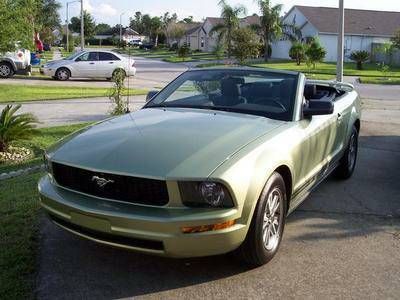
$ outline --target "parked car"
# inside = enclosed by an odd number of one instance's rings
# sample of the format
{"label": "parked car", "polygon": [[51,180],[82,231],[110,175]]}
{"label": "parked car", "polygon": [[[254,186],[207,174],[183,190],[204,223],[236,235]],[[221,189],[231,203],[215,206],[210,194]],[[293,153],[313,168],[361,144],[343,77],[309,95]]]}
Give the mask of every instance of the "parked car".
{"label": "parked car", "polygon": [[133,40],[129,41],[128,45],[132,46],[137,47],[141,46],[143,44],[141,40]]}
{"label": "parked car", "polygon": [[12,52],[6,52],[4,55],[0,54],[0,78],[6,78],[11,77],[15,74],[27,74],[31,72],[31,55],[29,50],[25,49],[19,49]]}
{"label": "parked car", "polygon": [[145,43],[141,45],[140,44],[139,48],[145,50],[149,50],[153,49],[155,45],[152,43]]}
{"label": "parked car", "polygon": [[62,141],[45,154],[47,173],[39,182],[41,204],[55,224],[82,237],[101,243],[142,252],[173,257],[189,257],[213,255],[234,251],[251,265],[261,265],[269,261],[277,251],[282,239],[286,218],[310,193],[322,181],[332,172],[344,180],[352,175],[356,164],[361,107],[359,96],[351,85],[337,82],[306,80],[304,75],[296,72],[264,70],[253,68],[193,69],[184,73],[159,92],[149,92],[148,102],[141,110],[90,126]]}
{"label": "parked car", "polygon": [[136,73],[135,62],[133,59],[125,57],[117,53],[109,51],[83,51],[74,54],[64,59],[52,61],[45,64],[41,69],[41,73],[45,75],[50,76],[58,80],[67,80],[72,77],[83,78],[106,78],[111,79],[118,70],[122,70],[126,76],[134,76]]}

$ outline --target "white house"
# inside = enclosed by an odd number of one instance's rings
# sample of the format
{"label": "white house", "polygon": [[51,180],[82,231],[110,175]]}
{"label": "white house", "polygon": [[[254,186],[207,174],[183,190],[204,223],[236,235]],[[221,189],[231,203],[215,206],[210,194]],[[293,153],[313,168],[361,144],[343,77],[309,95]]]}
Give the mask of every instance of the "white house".
{"label": "white house", "polygon": [[[350,9],[345,9],[345,36],[344,40],[345,58],[348,59],[352,51],[361,50],[365,50],[371,52],[373,44],[378,44],[388,42],[396,30],[400,28],[400,12],[379,11]],[[322,45],[327,51],[325,61],[336,61],[337,57],[338,16],[338,9],[334,8],[323,7],[293,6],[291,10],[284,16],[283,21],[290,24],[294,23],[301,29],[303,38],[318,37]],[[282,40],[272,44],[272,58],[289,59],[288,53],[291,46],[290,41]]]}

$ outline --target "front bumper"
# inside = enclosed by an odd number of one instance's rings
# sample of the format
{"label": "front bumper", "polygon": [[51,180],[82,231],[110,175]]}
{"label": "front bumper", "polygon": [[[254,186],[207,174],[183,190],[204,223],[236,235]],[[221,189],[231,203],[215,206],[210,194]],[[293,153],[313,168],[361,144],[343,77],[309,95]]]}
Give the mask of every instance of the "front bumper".
{"label": "front bumper", "polygon": [[41,67],[40,69],[40,73],[43,75],[53,77],[55,76],[56,68],[47,68]]}
{"label": "front bumper", "polygon": [[44,176],[39,183],[39,188],[41,204],[56,224],[71,232],[91,240],[101,243],[122,248],[153,254],[172,257],[189,257],[206,256],[227,253],[237,248],[245,238],[247,230],[246,225],[237,223],[231,227],[220,230],[185,234],[181,232],[182,227],[214,224],[239,219],[240,217],[237,209],[206,209],[179,207],[153,207],[110,201],[84,195],[58,187],[51,182],[49,176]]}

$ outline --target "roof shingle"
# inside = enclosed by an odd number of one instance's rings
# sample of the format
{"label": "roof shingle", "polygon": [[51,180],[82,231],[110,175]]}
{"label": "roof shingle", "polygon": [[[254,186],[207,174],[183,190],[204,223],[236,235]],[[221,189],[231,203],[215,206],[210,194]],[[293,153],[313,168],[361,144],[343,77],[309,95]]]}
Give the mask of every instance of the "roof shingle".
{"label": "roof shingle", "polygon": [[[396,30],[400,28],[400,12],[386,11],[360,10],[358,9],[345,9],[345,34],[369,35],[376,36],[392,36]],[[324,33],[338,33],[338,8],[323,7],[295,6],[308,20],[311,24],[315,26],[318,31]]]}

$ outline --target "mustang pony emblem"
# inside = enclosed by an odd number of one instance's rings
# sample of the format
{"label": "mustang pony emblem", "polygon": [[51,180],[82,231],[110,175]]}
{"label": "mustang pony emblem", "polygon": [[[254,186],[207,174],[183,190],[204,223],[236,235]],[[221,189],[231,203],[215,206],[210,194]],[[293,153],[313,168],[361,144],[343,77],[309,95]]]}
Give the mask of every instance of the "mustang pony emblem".
{"label": "mustang pony emblem", "polygon": [[93,181],[101,188],[110,183],[114,183],[114,181],[112,180],[110,180],[96,176],[94,176],[92,177],[92,181]]}

